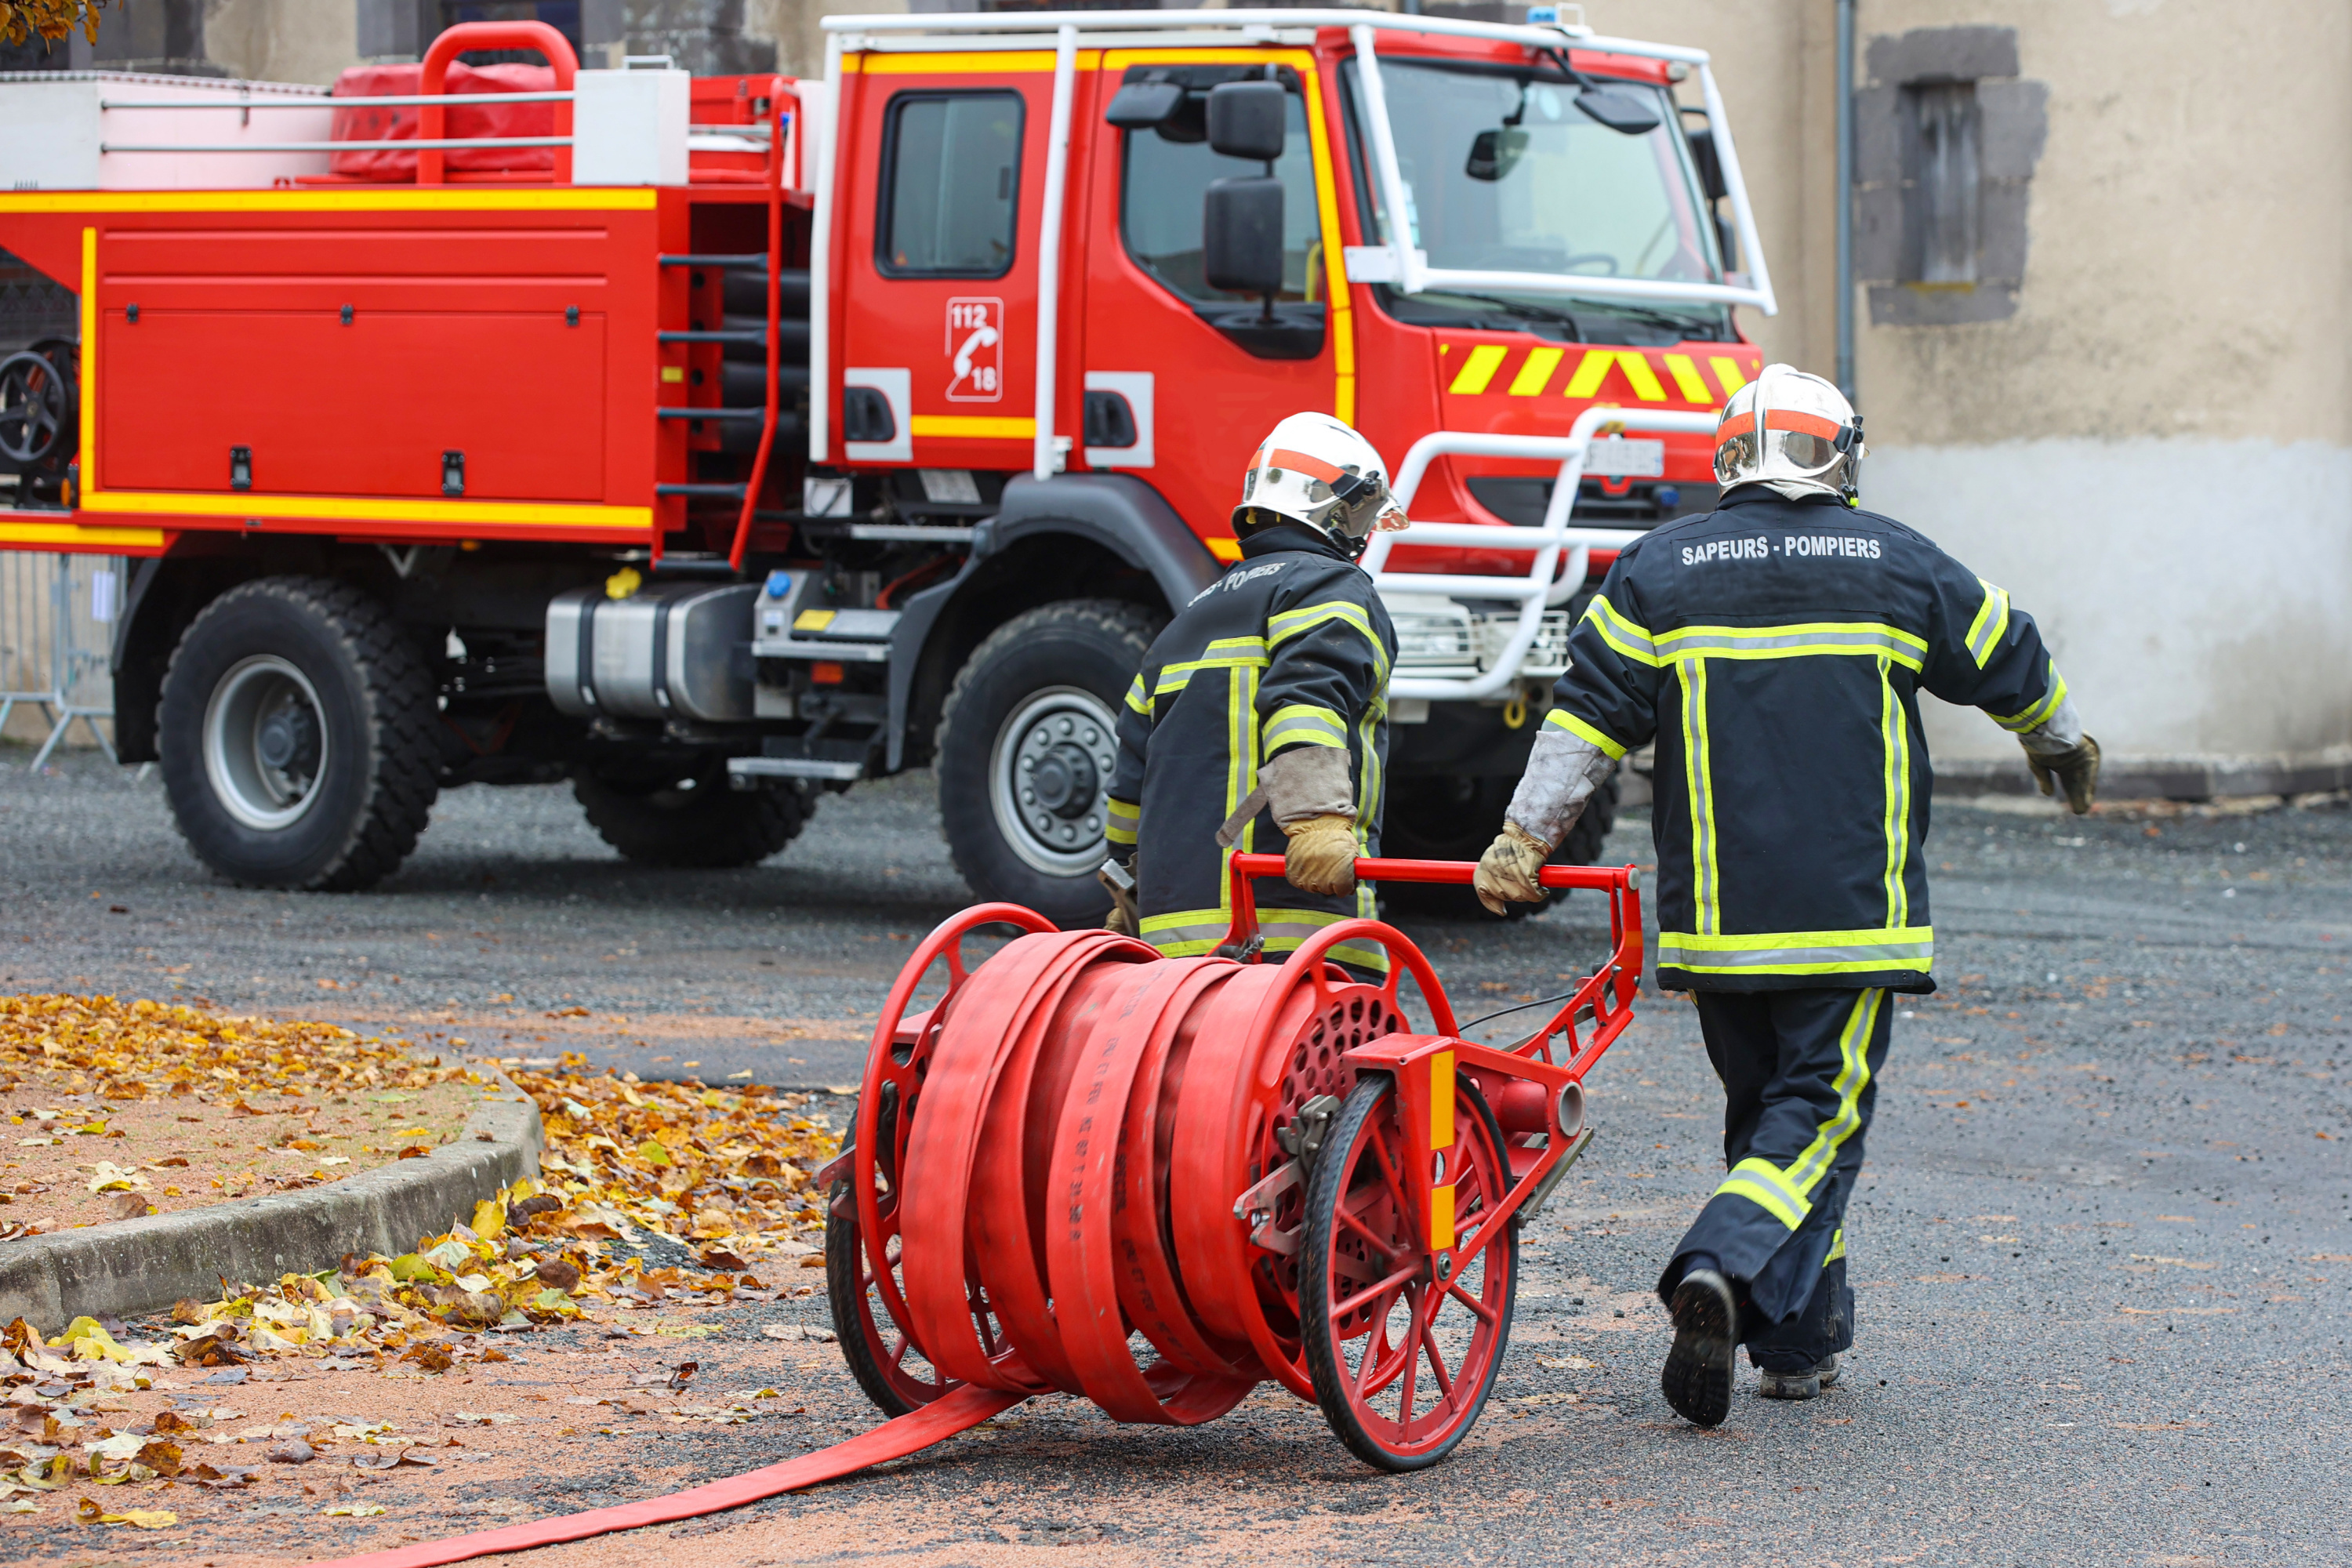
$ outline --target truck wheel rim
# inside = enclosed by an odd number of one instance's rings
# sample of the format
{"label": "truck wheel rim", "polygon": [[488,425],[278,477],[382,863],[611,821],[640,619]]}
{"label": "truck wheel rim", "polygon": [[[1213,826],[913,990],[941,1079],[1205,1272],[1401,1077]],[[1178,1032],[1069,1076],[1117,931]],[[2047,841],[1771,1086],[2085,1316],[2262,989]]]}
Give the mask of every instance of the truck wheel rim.
{"label": "truck wheel rim", "polygon": [[242,660],[220,679],[208,703],[204,724],[204,756],[207,778],[215,797],[236,822],[259,831],[281,831],[300,818],[315,800],[328,763],[329,738],[318,694],[308,678],[286,658],[264,654]]}
{"label": "truck wheel rim", "polygon": [[1081,688],[1057,686],[1027,696],[1001,727],[992,750],[990,769],[992,802],[1000,834],[1025,864],[1051,877],[1073,877],[1093,872],[1104,857],[1108,787],[1117,759],[1116,721],[1107,702]]}

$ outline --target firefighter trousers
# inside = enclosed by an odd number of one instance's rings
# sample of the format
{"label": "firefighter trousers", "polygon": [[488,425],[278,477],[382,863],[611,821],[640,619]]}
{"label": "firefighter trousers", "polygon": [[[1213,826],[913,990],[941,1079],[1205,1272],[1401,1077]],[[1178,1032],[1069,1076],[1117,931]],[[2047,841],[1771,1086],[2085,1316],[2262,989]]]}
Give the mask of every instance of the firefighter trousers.
{"label": "firefighter trousers", "polygon": [[1725,1178],[1684,1237],[1658,1284],[1667,1300],[1693,1254],[1713,1254],[1741,1295],[1741,1334],[1755,1364],[1771,1371],[1798,1371],[1851,1345],[1854,1313],[1845,1278],[1844,1214],[1859,1170],[1890,1033],[1892,1008],[1885,989],[1818,988],[1753,993],[1696,993],[1706,1049],[1726,1091]]}

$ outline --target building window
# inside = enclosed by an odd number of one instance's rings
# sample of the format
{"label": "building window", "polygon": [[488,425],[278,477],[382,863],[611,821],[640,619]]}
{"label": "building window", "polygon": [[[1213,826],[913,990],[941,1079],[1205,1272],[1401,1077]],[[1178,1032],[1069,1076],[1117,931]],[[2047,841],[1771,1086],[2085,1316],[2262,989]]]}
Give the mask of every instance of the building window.
{"label": "building window", "polygon": [[887,276],[995,278],[1013,266],[1024,108],[1019,93],[995,91],[969,93],[903,92],[888,107],[885,134],[883,194],[877,264]]}
{"label": "building window", "polygon": [[1975,82],[1916,83],[1903,89],[1905,118],[1909,131],[1906,175],[1912,199],[1906,205],[1907,224],[1905,280],[1930,284],[1974,284],[1978,279],[1980,246],[1981,125]]}

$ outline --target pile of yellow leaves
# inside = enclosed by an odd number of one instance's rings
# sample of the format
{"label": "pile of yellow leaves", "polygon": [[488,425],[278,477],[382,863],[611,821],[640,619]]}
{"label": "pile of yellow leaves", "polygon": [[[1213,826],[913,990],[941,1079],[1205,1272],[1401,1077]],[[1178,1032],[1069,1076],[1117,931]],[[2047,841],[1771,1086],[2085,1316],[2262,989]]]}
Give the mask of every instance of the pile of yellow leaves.
{"label": "pile of yellow leaves", "polygon": [[64,39],[78,26],[91,44],[97,41],[100,15],[107,0],[0,0],[0,35],[19,45],[34,35],[51,40]]}
{"label": "pile of yellow leaves", "polygon": [[16,1088],[20,1072],[64,1075],[59,1086],[67,1093],[93,1093],[116,1102],[188,1095],[205,1103],[251,1097],[424,1088],[467,1076],[464,1066],[433,1067],[408,1054],[400,1044],[364,1038],[326,1024],[215,1017],[184,1006],[96,995],[0,995],[0,1092]]}
{"label": "pile of yellow leaves", "polygon": [[547,1137],[541,1173],[572,1210],[567,1234],[603,1240],[622,1237],[631,1225],[688,1246],[707,1268],[735,1269],[781,1258],[815,1261],[821,1251],[824,1201],[809,1179],[839,1149],[839,1135],[815,1118],[791,1114],[809,1103],[804,1095],[772,1096],[761,1087],[719,1090],[695,1083],[643,1082],[631,1074],[593,1078],[521,1070],[513,1078],[540,1105]]}

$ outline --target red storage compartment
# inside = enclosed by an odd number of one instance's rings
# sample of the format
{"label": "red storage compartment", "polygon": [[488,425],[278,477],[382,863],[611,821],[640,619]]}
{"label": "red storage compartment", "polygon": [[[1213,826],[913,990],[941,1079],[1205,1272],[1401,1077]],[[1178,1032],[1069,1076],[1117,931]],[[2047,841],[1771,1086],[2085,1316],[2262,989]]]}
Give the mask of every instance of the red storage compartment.
{"label": "red storage compartment", "polygon": [[[554,136],[556,102],[452,105],[446,112],[448,138]],[[556,149],[550,147],[451,149],[446,155],[447,177],[454,181],[493,176],[551,179]],[[477,68],[454,60],[448,65],[444,89],[452,95],[553,90],[557,85],[553,68],[513,62]],[[337,105],[330,135],[336,141],[415,140],[423,110],[416,106],[373,107]],[[422,67],[414,63],[351,68],[339,75],[331,93],[336,100],[417,95],[422,91]],[[332,154],[330,170],[339,179],[383,183],[415,183],[419,158],[414,151],[356,151]]]}

